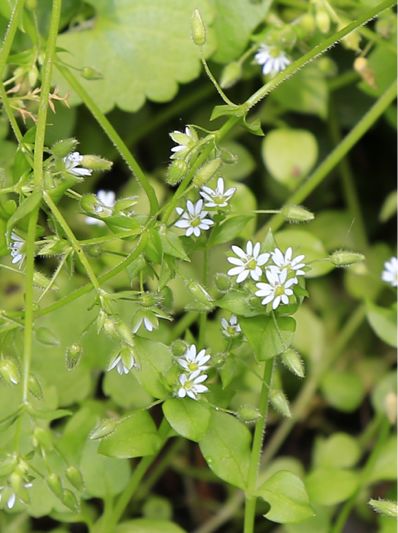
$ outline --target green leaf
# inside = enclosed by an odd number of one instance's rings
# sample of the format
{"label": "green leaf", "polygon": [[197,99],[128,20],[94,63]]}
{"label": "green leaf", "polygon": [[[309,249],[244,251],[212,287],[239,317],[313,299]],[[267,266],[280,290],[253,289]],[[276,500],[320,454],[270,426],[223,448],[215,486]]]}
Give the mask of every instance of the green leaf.
{"label": "green leaf", "polygon": [[140,368],[136,371],[135,376],[139,382],[152,397],[159,398],[165,398],[168,394],[165,384],[164,377],[168,372],[172,366],[172,356],[169,348],[162,343],[153,341],[139,337],[135,337],[135,342]]}
{"label": "green leaf", "polygon": [[[368,66],[373,72],[375,79],[375,87],[370,87],[366,82],[362,82],[358,85],[364,92],[373,96],[380,96],[394,81],[396,77],[396,54],[392,51],[381,45],[379,45],[368,55]],[[394,41],[390,41],[392,45]]]}
{"label": "green leaf", "polygon": [[282,84],[272,93],[272,100],[276,100],[286,110],[302,113],[315,114],[321,118],[326,120],[328,108],[328,87],[323,74],[316,65],[308,65],[293,77]]}
{"label": "green leaf", "polygon": [[344,412],[351,412],[357,409],[361,403],[365,393],[363,383],[356,373],[348,371],[340,372],[331,370],[326,374],[321,383],[321,389],[323,394],[330,405]]}
{"label": "green leaf", "polygon": [[300,478],[288,471],[279,471],[270,477],[257,491],[257,495],[261,497],[269,503],[271,507],[270,511],[264,516],[271,521],[284,524],[300,522],[314,516],[304,484]]}
{"label": "green leaf", "polygon": [[112,457],[123,458],[141,457],[155,454],[160,447],[161,443],[156,427],[151,417],[147,411],[138,411],[120,420],[114,431],[108,436],[102,439],[98,449],[99,453]]}
{"label": "green leaf", "polygon": [[19,221],[29,214],[40,204],[42,197],[42,191],[37,191],[32,193],[23,200],[12,215],[8,220],[7,225],[7,234],[9,235],[11,231],[18,221]]}
{"label": "green leaf", "polygon": [[190,260],[185,250],[181,240],[173,231],[168,230],[164,226],[160,228],[159,234],[162,246],[164,253],[173,257],[175,257],[189,262]]}
{"label": "green leaf", "polygon": [[383,481],[395,481],[397,478],[397,437],[393,434],[384,444],[380,450],[367,479],[368,479],[369,483],[373,483]]}
{"label": "green leaf", "polygon": [[138,382],[136,376],[132,373],[120,376],[117,372],[107,372],[104,378],[103,385],[103,391],[108,396],[119,406],[126,408],[138,409],[146,407],[151,403],[153,399]]}
{"label": "green leaf", "polygon": [[355,472],[340,469],[330,468],[317,468],[306,477],[305,484],[311,502],[323,505],[334,505],[344,501],[350,497],[354,493],[358,486],[359,482],[359,475]]}
{"label": "green leaf", "polygon": [[397,210],[397,206],[398,200],[397,191],[395,190],[388,194],[383,203],[382,207],[380,211],[379,218],[381,222],[386,222],[396,214]]}
{"label": "green leaf", "polygon": [[186,533],[181,527],[174,523],[169,521],[141,518],[124,522],[118,525],[113,533]]}
{"label": "green leaf", "polygon": [[290,317],[276,317],[277,327],[275,321],[272,317],[260,316],[250,318],[246,318],[240,317],[239,320],[242,330],[254,352],[258,361],[264,361],[273,357],[285,351],[291,344],[296,326],[295,320]]}
{"label": "green leaf", "polygon": [[210,120],[214,120],[221,117],[228,116],[226,117],[234,116],[240,118],[244,116],[245,110],[240,106],[234,106],[227,104],[229,105],[221,105],[215,106],[211,114]]}
{"label": "green leaf", "polygon": [[217,305],[221,308],[241,316],[251,317],[257,315],[258,311],[254,310],[252,306],[248,303],[248,297],[243,293],[241,291],[232,289],[227,293],[219,300],[217,301]]}
{"label": "green leaf", "polygon": [[314,464],[318,467],[328,467],[345,468],[353,466],[358,462],[361,454],[361,450],[356,439],[345,433],[335,433],[327,439],[318,438],[315,445],[314,456]]}
{"label": "green leaf", "polygon": [[[58,37],[58,45],[68,51],[67,60],[77,68],[91,67],[103,74],[103,79],[95,80],[80,80],[85,89],[91,94],[103,112],[107,112],[116,105],[126,111],[135,111],[143,105],[146,98],[156,102],[166,102],[174,97],[178,88],[178,83],[186,83],[199,75],[200,71],[199,53],[191,38],[191,17],[194,9],[198,8],[207,26],[213,17],[208,0],[169,0],[165,2],[154,2],[150,0],[136,0],[130,3],[123,0],[87,0],[96,11],[94,22],[88,29],[67,32]],[[205,47],[206,56],[214,48],[213,30],[208,26],[207,35],[209,45]],[[62,87],[61,92],[66,89],[64,80],[56,76],[56,84]],[[72,103],[78,103],[78,98],[72,94]]]}
{"label": "green leaf", "polygon": [[240,234],[242,230],[252,217],[251,215],[238,215],[236,216],[231,216],[226,218],[212,230],[208,241],[209,245],[215,245],[224,243],[232,240]]}
{"label": "green leaf", "polygon": [[386,400],[388,396],[392,394],[395,395],[397,394],[397,371],[391,371],[382,378],[376,385],[372,392],[371,399],[373,407],[377,413],[385,415],[386,413]]}
{"label": "green leaf", "polygon": [[397,311],[393,308],[388,309],[377,306],[369,301],[367,304],[367,319],[374,332],[386,343],[393,347],[397,347]]}
{"label": "green leaf", "polygon": [[273,178],[290,188],[294,188],[307,176],[317,160],[318,154],[318,148],[316,140],[312,133],[306,130],[292,129],[283,128],[274,130],[267,134],[262,145],[262,154],[265,165]]}
{"label": "green leaf", "polygon": [[245,490],[250,458],[250,450],[251,434],[245,425],[232,416],[221,412],[212,412],[207,432],[199,442],[200,449],[209,467],[217,476],[231,484]]}
{"label": "green leaf", "polygon": [[211,413],[208,407],[188,398],[183,399],[170,399],[163,403],[163,412],[171,427],[179,434],[188,439],[198,442],[206,432],[210,421]]}
{"label": "green leaf", "polygon": [[217,15],[213,27],[216,33],[218,45],[216,52],[211,58],[217,62],[227,63],[238,57],[244,50],[253,30],[263,21],[268,11],[271,4],[271,0],[260,0],[258,3],[251,0],[235,0],[232,2],[229,0],[213,0],[217,10]]}

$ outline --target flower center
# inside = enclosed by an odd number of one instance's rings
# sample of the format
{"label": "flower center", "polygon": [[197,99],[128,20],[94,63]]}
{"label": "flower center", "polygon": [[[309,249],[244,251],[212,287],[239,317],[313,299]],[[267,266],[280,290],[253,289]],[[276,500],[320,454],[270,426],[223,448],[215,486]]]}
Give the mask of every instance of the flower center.
{"label": "flower center", "polygon": [[193,362],[190,362],[188,365],[188,367],[191,372],[195,371],[199,368],[197,364]]}
{"label": "flower center", "polygon": [[198,227],[200,225],[201,221],[202,220],[198,217],[194,217],[196,218],[191,219],[191,226],[194,227]]}
{"label": "flower center", "polygon": [[275,289],[275,296],[282,296],[285,292],[284,286],[282,285],[278,285]]}
{"label": "flower center", "polygon": [[184,386],[185,390],[189,390],[192,389],[192,382],[188,380],[188,381],[185,382]]}
{"label": "flower center", "polygon": [[249,270],[254,270],[257,266],[257,260],[252,257],[247,261],[246,265]]}

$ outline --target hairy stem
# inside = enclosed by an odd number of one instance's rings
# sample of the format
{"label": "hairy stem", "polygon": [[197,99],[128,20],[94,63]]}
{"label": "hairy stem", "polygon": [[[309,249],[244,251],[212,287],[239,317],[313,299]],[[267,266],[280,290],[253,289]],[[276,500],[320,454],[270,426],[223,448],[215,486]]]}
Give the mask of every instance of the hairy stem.
{"label": "hairy stem", "polygon": [[0,82],[2,83],[3,78],[5,69],[7,64],[7,60],[10,53],[15,36],[24,6],[25,0],[16,0],[10,19],[2,45],[0,49]]}

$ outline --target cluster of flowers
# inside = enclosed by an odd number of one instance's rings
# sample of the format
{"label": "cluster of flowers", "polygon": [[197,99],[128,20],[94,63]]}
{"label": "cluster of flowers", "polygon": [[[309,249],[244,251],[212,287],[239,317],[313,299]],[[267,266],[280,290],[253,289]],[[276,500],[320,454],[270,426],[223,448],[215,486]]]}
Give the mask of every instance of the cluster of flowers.
{"label": "cluster of flowers", "polygon": [[187,349],[184,355],[177,360],[179,365],[183,368],[184,372],[179,375],[177,395],[181,399],[187,396],[192,399],[196,400],[198,399],[198,395],[208,391],[208,388],[203,384],[206,380],[208,376],[204,373],[209,367],[207,364],[211,358],[204,348],[198,352],[196,347],[193,343]]}
{"label": "cluster of flowers", "polygon": [[[231,246],[236,257],[228,257],[228,260],[234,267],[228,270],[228,275],[236,277],[236,283],[242,283],[249,277],[256,282],[257,290],[255,294],[261,298],[263,306],[271,303],[274,310],[280,305],[289,303],[289,297],[293,295],[292,287],[298,283],[298,277],[305,274],[304,270],[305,264],[303,263],[304,255],[299,255],[293,258],[293,251],[290,246],[284,254],[279,248],[275,248],[273,252],[269,253],[260,253],[261,243],[254,243],[247,241],[245,250],[237,246]],[[264,273],[267,280],[266,283],[259,281]],[[273,264],[267,264],[270,258]]]}

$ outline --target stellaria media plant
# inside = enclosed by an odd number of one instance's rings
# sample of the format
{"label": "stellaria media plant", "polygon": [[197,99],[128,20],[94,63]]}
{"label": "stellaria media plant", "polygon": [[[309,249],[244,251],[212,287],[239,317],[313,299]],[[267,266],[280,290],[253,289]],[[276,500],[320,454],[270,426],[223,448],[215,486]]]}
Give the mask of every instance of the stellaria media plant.
{"label": "stellaria media plant", "polygon": [[[0,530],[40,531],[47,516],[65,532],[77,526],[94,533],[212,531],[342,532],[351,516],[366,530],[389,531],[397,513],[394,501],[396,393],[391,349],[396,343],[394,290],[397,286],[397,258],[388,244],[390,220],[396,209],[396,192],[378,182],[378,194],[359,188],[347,157],[373,126],[382,136],[394,126],[392,105],[396,95],[394,2],[264,1],[164,0],[161,7],[145,0],[88,2],[13,0],[0,8],[0,31],[4,34],[0,57],[2,115],[0,120]],[[198,78],[201,65],[206,78],[184,88],[185,97],[176,96],[177,84]],[[385,224],[383,242],[374,242],[376,224]],[[362,153],[362,184],[369,178]],[[384,161],[378,172],[387,174],[391,166]],[[380,178],[372,167],[372,183]],[[348,100],[343,107],[340,90]]]}

